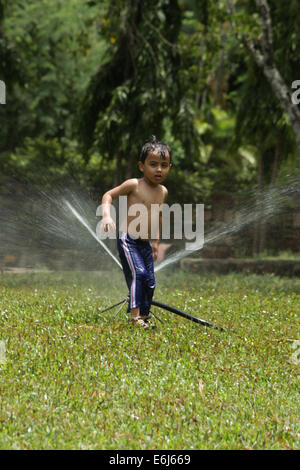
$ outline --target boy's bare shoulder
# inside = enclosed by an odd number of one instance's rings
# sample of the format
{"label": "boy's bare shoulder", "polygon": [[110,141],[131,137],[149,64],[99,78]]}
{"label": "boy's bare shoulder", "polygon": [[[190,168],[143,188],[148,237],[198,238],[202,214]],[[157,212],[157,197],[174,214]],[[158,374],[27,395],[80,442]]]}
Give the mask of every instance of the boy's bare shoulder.
{"label": "boy's bare shoulder", "polygon": [[138,186],[138,179],[136,178],[126,179],[122,184],[122,186],[127,188],[130,192],[131,191],[135,190]]}
{"label": "boy's bare shoulder", "polygon": [[138,184],[138,178],[132,178],[125,180],[124,184],[125,183],[131,186],[137,186]]}
{"label": "boy's bare shoulder", "polygon": [[168,191],[166,187],[162,185],[159,186],[161,187],[163,194],[165,200],[168,195]]}

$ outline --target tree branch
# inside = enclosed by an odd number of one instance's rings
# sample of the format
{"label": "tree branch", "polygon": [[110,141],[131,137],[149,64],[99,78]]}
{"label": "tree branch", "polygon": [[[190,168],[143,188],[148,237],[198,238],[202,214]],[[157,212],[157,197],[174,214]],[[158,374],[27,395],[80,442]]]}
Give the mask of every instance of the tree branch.
{"label": "tree branch", "polygon": [[153,30],[157,33],[161,40],[169,46],[173,48],[179,49],[181,47],[176,44],[174,44],[168,41],[160,32],[158,28],[157,28],[152,24],[148,21],[146,21],[146,24]]}
{"label": "tree branch", "polygon": [[250,52],[258,66],[263,72],[279,101],[283,109],[289,117],[292,125],[298,150],[299,164],[300,167],[300,109],[292,103],[291,91],[282,77],[278,68],[274,62],[273,55],[273,47],[272,24],[269,5],[267,0],[255,0],[257,7],[260,11],[260,15],[262,28],[262,34],[259,45],[255,43],[252,39],[243,36],[239,33],[234,20],[235,11],[234,0],[227,0],[227,6],[230,16],[230,24],[233,32]]}
{"label": "tree branch", "polygon": [[270,9],[267,0],[255,0],[257,8],[260,12],[261,23],[262,29],[261,43],[262,49],[266,59],[270,65],[273,63],[273,43],[272,22],[271,18]]}

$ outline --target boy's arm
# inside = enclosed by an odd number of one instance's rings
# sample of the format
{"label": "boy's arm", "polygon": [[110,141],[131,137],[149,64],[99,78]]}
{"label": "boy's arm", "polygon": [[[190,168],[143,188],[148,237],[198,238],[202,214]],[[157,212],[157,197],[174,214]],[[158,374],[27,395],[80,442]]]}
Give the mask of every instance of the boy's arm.
{"label": "boy's arm", "polygon": [[110,211],[112,200],[122,195],[128,195],[136,188],[138,183],[136,179],[129,179],[120,185],[108,191],[103,195],[102,200],[102,215],[103,217],[101,222],[105,231],[109,231],[108,230],[110,226],[115,231],[115,225],[113,220],[110,215]]}
{"label": "boy's arm", "polygon": [[[156,238],[153,242],[152,245],[153,257],[154,261],[156,261],[158,254],[158,247],[160,242],[160,238],[162,225],[162,215],[160,212],[159,217],[159,224],[158,233]],[[168,194],[168,190],[164,187],[164,193],[163,204],[167,198]]]}

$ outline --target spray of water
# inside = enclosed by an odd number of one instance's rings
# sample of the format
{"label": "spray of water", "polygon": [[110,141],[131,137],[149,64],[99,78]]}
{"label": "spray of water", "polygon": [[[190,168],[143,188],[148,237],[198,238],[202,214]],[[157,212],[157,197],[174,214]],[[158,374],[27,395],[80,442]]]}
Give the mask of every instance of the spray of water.
{"label": "spray of water", "polygon": [[156,272],[200,250],[205,246],[212,244],[228,236],[239,232],[247,226],[251,226],[260,220],[266,222],[271,220],[274,216],[284,212],[288,207],[292,199],[300,194],[300,177],[290,177],[287,183],[283,186],[270,188],[263,193],[261,200],[257,203],[257,194],[254,192],[248,195],[248,201],[237,210],[235,218],[232,222],[225,224],[218,228],[209,230],[206,234],[203,246],[197,247],[193,250],[180,250],[176,253],[168,257],[156,267]]}
{"label": "spray of water", "polygon": [[101,239],[99,239],[87,222],[76,210],[67,200],[64,200],[64,202],[71,211],[80,222],[86,227],[89,232],[97,241],[112,258],[118,265],[122,270],[122,266],[118,259],[117,259],[105,244]]}
{"label": "spray of water", "polygon": [[[65,184],[52,184],[50,188],[36,188],[29,184],[19,182],[12,179],[0,188],[0,262],[2,256],[17,259],[17,267],[24,267],[69,269],[69,267],[80,269],[94,269],[98,266],[110,269],[111,263],[104,260],[107,252],[113,264],[117,264],[121,267],[120,263],[110,251],[106,244],[97,238],[92,228],[95,222],[97,203],[93,201],[90,194],[84,189],[69,181]],[[93,244],[88,232],[98,242]],[[98,249],[100,243],[102,250]]]}
{"label": "spray of water", "polygon": [[[248,200],[237,212],[235,219],[230,223],[225,224],[218,228],[208,231],[205,237],[204,244],[191,250],[182,249],[172,255],[166,257],[159,265],[155,266],[155,273],[166,267],[190,255],[206,246],[235,233],[239,232],[247,226],[250,226],[262,218],[266,222],[276,215],[283,212],[290,202],[291,198],[300,194],[300,182],[299,178],[291,177],[288,183],[281,187],[271,188],[264,192],[263,197],[258,204],[256,200],[256,193],[248,194]],[[68,201],[64,201],[77,218],[88,230],[91,234],[101,245],[117,264],[122,268],[121,264],[103,242],[96,235],[86,221],[72,206]]]}
{"label": "spray of water", "polygon": [[[60,187],[53,191],[39,191],[34,193],[30,188],[17,199],[16,194],[16,185],[12,185],[11,191],[0,198],[1,211],[0,216],[0,245],[4,252],[13,249],[26,250],[33,253],[37,246],[43,251],[48,248],[64,247],[68,250],[72,247],[90,251],[94,248],[86,234],[87,230],[93,239],[97,241],[118,267],[121,268],[121,264],[117,258],[104,242],[100,239],[92,228],[95,223],[96,205],[90,198],[88,194],[79,191],[77,186],[74,190]],[[248,195],[247,201],[238,208],[232,222],[209,230],[205,232],[204,246],[212,244],[241,231],[246,227],[252,225],[260,220],[268,221],[276,215],[289,211],[291,203],[294,197],[298,197],[300,192],[300,177],[289,176],[281,186],[264,191],[258,203],[256,191]],[[155,273],[202,249],[204,247],[196,247],[193,251],[182,249],[172,254],[167,255],[161,263],[155,266]],[[99,249],[97,253],[101,254]]]}

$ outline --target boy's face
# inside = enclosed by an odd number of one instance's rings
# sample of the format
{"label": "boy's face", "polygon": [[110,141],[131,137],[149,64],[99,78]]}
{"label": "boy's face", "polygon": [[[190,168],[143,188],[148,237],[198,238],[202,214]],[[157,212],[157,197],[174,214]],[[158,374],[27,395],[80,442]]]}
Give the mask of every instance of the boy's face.
{"label": "boy's face", "polygon": [[150,152],[147,156],[144,163],[139,162],[139,168],[144,174],[145,179],[149,181],[150,183],[155,184],[159,184],[163,182],[166,178],[168,174],[171,167],[170,160],[170,156],[167,151],[164,159],[160,154],[155,152]]}

